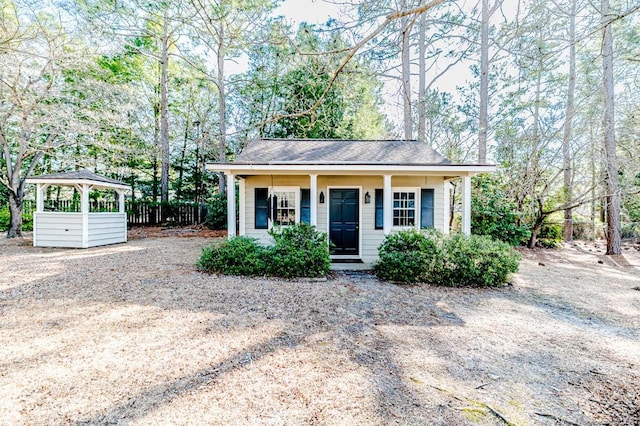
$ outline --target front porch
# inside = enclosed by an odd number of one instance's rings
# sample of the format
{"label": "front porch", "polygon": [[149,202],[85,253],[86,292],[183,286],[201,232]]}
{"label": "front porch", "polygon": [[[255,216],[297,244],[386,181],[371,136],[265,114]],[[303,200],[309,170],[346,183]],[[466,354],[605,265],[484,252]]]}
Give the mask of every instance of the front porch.
{"label": "front porch", "polygon": [[265,244],[269,243],[269,228],[303,222],[308,223],[327,233],[334,249],[334,255],[371,264],[377,259],[377,248],[388,234],[403,229],[436,228],[445,234],[449,233],[450,203],[450,183],[454,180],[462,180],[461,231],[468,235],[471,231],[471,177],[476,174],[495,170],[495,165],[453,164],[425,144],[415,141],[346,141],[324,140],[256,140],[232,163],[208,163],[207,169],[225,174],[228,189],[238,186],[239,201],[235,191],[227,191],[228,220],[228,236],[243,235],[258,239]]}

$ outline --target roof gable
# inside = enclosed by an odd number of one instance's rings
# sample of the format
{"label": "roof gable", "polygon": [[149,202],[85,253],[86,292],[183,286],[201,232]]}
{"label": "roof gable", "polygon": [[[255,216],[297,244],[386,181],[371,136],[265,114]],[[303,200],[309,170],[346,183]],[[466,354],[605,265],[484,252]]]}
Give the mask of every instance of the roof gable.
{"label": "roof gable", "polygon": [[448,165],[452,162],[433,149],[428,144],[414,140],[330,140],[322,139],[318,140],[300,139],[258,139],[250,142],[233,163],[238,164],[356,164],[383,165]]}

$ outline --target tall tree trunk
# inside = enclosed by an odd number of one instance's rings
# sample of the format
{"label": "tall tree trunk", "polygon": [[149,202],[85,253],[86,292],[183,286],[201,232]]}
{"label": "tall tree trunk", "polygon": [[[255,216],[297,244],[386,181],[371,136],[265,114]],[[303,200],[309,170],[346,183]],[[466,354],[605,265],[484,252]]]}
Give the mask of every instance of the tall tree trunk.
{"label": "tall tree trunk", "polygon": [[159,195],[159,164],[160,142],[160,103],[159,99],[160,91],[159,83],[155,88],[155,98],[153,107],[154,117],[154,141],[152,165],[152,193],[153,201],[157,204]]}
{"label": "tall tree trunk", "polygon": [[25,186],[25,180],[30,176],[43,155],[43,151],[38,151],[33,157],[30,164],[24,173],[24,177],[21,177],[23,162],[23,156],[25,148],[29,144],[25,141],[21,141],[20,146],[20,154],[14,165],[10,164],[11,157],[9,154],[7,141],[2,139],[3,154],[0,159],[4,157],[6,170],[6,180],[5,185],[8,191],[10,220],[9,221],[9,227],[7,231],[7,238],[22,237],[22,215]]}
{"label": "tall tree trunk", "polygon": [[596,230],[596,225],[597,209],[598,199],[596,196],[598,176],[597,167],[599,163],[596,158],[596,146],[593,127],[593,123],[590,126],[590,138],[591,154],[590,158],[591,182],[591,226],[591,239],[595,240],[597,235]]}
{"label": "tall tree trunk", "polygon": [[527,246],[530,249],[534,249],[538,241],[538,236],[539,234],[545,219],[548,216],[542,210],[542,204],[541,200],[537,200],[538,204],[538,210],[537,215]]}
{"label": "tall tree trunk", "polygon": [[424,142],[426,137],[426,61],[425,57],[426,41],[426,14],[423,13],[420,17],[419,26],[419,43],[418,50],[419,56],[418,61],[419,71],[418,104],[418,127],[417,131],[419,140]]}
{"label": "tall tree trunk", "polygon": [[621,254],[620,215],[620,198],[618,183],[618,171],[616,147],[615,132],[614,109],[613,51],[613,39],[609,0],[601,0],[601,9],[603,25],[603,42],[602,46],[603,66],[604,110],[604,142],[606,166],[607,210],[607,255]]}
{"label": "tall tree trunk", "polygon": [[22,232],[21,228],[22,224],[23,190],[24,185],[20,178],[20,164],[17,164],[17,167],[12,170],[7,170],[9,171],[8,175],[10,186],[8,193],[10,218],[9,228],[7,234],[7,238],[22,237]]}
{"label": "tall tree trunk", "polygon": [[[576,40],[575,32],[576,10],[577,0],[572,0],[570,15],[569,42],[569,73],[566,112],[563,140],[564,186],[566,193],[566,203],[570,205],[573,197],[572,174],[571,162],[572,164],[570,145],[572,134],[572,125],[575,112],[574,102],[576,78],[576,50],[575,46]],[[573,234],[573,228],[572,209],[569,208],[564,211],[564,216],[563,237],[564,241],[568,241],[572,240]]]}
{"label": "tall tree trunk", "polygon": [[487,160],[488,103],[488,66],[489,22],[490,14],[488,0],[482,0],[481,32],[480,59],[480,95],[479,116],[478,139],[478,163],[485,164]]}
{"label": "tall tree trunk", "polygon": [[[227,147],[226,138],[226,94],[224,70],[225,53],[224,46],[225,29],[224,22],[220,22],[220,34],[218,40],[217,65],[217,82],[219,94],[218,98],[219,110],[219,127],[220,131],[219,148],[219,162],[226,162],[226,151]],[[219,176],[219,187],[220,193],[226,193],[226,183],[224,174],[220,173]]]}
{"label": "tall tree trunk", "polygon": [[[410,57],[410,49],[411,17],[405,18],[403,23],[401,60],[402,64],[402,88],[403,96],[404,140],[412,140],[412,127],[413,123],[412,116],[411,91],[411,80]],[[403,7],[406,7],[406,2],[403,2]]]}
{"label": "tall tree trunk", "polygon": [[187,146],[189,136],[190,126],[189,127],[190,119],[190,108],[191,104],[188,105],[187,113],[185,119],[185,129],[183,137],[183,143],[181,151],[179,166],[178,186],[176,190],[176,198],[181,201],[182,198],[183,189],[184,169],[184,165],[186,156]]}
{"label": "tall tree trunk", "polygon": [[169,141],[168,118],[168,64],[169,60],[168,55],[168,43],[169,45],[167,17],[165,16],[163,23],[163,34],[161,42],[161,58],[160,95],[160,126],[161,158],[161,202],[167,202],[169,197]]}

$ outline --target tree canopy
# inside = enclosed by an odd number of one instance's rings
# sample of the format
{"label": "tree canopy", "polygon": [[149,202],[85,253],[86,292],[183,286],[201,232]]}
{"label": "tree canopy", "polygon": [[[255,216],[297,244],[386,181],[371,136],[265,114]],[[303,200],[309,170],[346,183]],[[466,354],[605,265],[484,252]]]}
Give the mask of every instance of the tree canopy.
{"label": "tree canopy", "polygon": [[[487,194],[505,194],[518,226],[529,227],[533,240],[553,221],[565,226],[565,239],[575,231],[595,237],[605,235],[603,223],[613,216],[622,218],[621,235],[638,232],[640,182],[638,116],[640,61],[639,7],[622,0],[604,0],[599,4],[582,0],[520,1],[483,0],[472,7],[463,2],[409,0],[330,3],[340,11],[329,21],[293,25],[279,13],[277,0],[203,0],[156,2],[87,0],[55,4],[46,1],[0,0],[0,197],[17,217],[26,191],[24,179],[32,173],[67,171],[85,167],[132,183],[135,197],[156,200],[180,199],[204,202],[225,185],[222,179],[204,174],[204,162],[231,159],[253,137],[368,139],[417,137],[456,161],[485,161],[499,164],[499,192],[476,184]],[[15,217],[8,235],[20,234],[20,218]]]}

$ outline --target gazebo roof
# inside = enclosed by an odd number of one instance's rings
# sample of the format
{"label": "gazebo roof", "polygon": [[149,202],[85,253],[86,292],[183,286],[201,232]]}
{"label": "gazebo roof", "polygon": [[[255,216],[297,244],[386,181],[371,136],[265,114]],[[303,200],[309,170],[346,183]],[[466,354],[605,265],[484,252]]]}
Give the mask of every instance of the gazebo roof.
{"label": "gazebo roof", "polygon": [[87,170],[80,170],[71,172],[34,176],[26,179],[26,183],[58,185],[72,186],[78,184],[87,184],[97,188],[114,189],[131,189],[130,185],[120,181],[102,176]]}

